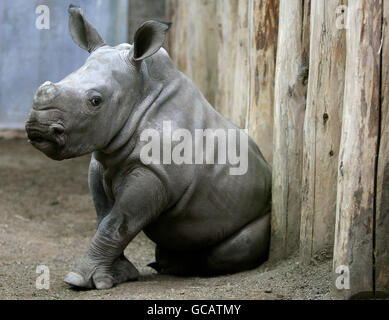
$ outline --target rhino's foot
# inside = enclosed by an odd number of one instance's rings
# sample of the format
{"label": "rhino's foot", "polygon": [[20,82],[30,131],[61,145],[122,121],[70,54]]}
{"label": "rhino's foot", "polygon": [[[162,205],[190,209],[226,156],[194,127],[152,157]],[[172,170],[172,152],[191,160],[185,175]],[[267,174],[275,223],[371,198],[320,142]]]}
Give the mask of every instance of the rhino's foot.
{"label": "rhino's foot", "polygon": [[64,281],[71,286],[90,289],[96,288],[97,289],[108,289],[114,286],[114,285],[129,281],[137,280],[139,275],[137,270],[129,260],[123,255],[115,260],[113,264],[108,266],[106,265],[97,263],[89,258],[85,256],[78,261],[71,272],[65,277]]}

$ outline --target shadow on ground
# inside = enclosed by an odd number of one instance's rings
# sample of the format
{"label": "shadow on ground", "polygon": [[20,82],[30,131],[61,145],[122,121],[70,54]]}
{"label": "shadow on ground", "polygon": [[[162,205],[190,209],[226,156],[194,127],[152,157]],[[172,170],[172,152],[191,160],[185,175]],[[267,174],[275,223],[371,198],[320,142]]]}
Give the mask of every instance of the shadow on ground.
{"label": "shadow on ground", "polygon": [[[74,261],[84,253],[94,233],[96,223],[94,210],[87,186],[87,173],[89,156],[61,162],[52,161],[31,147],[24,138],[17,138],[3,135],[0,140],[0,299],[327,299],[331,298],[330,289],[331,261],[325,257],[310,267],[301,266],[296,256],[275,265],[265,264],[254,270],[233,275],[210,278],[183,278],[159,275],[145,265],[153,259],[155,245],[142,233],[135,238],[124,253],[141,272],[141,279],[136,282],[126,283],[106,291],[85,291],[72,289],[62,281]],[[50,268],[50,290],[36,290],[37,265],[44,265]]]}

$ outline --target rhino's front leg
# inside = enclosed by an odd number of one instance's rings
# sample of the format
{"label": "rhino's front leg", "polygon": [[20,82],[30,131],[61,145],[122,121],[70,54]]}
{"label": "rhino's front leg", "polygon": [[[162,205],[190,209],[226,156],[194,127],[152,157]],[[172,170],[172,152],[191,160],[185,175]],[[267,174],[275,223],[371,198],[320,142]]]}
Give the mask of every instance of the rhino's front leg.
{"label": "rhino's front leg", "polygon": [[[106,193],[104,186],[104,169],[101,163],[97,161],[95,156],[96,155],[92,154],[88,175],[88,181],[90,192],[92,196],[93,202],[95,206],[97,217],[97,229],[103,219],[110,213],[113,207],[114,202]],[[114,273],[117,279],[114,281],[120,283],[129,280],[136,279],[138,272],[129,260],[125,256],[123,252],[120,257],[116,259],[112,267],[115,271]]]}
{"label": "rhino's front leg", "polygon": [[88,178],[88,182],[89,188],[96,211],[97,219],[97,227],[99,226],[104,217],[108,215],[112,209],[114,204],[110,198],[106,193],[104,186],[104,169],[101,163],[97,161],[94,154],[92,154],[91,161],[89,167]]}
{"label": "rhino's front leg", "polygon": [[132,264],[123,266],[122,263],[131,263],[127,260],[120,262],[124,250],[130,241],[148,224],[160,214],[167,203],[167,197],[165,188],[162,183],[155,174],[148,170],[143,168],[139,168],[132,172],[125,180],[118,192],[115,203],[109,214],[103,218],[87,252],[75,265],[72,271],[65,277],[65,282],[73,286],[89,288],[106,289],[111,287],[116,284],[138,278],[138,272]]}

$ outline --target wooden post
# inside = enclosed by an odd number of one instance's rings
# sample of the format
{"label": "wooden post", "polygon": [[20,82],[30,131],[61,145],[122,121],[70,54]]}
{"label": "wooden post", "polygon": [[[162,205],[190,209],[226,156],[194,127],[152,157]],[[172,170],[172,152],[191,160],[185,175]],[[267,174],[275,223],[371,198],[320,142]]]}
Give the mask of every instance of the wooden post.
{"label": "wooden post", "polygon": [[382,59],[381,68],[382,66],[381,89],[381,119],[380,142],[380,146],[378,158],[377,181],[377,193],[376,214],[375,249],[375,264],[376,268],[375,273],[375,286],[376,296],[389,296],[389,32],[389,3],[386,1],[382,1],[383,5],[383,13],[382,46],[381,51]]}
{"label": "wooden post", "polygon": [[310,263],[314,255],[322,251],[332,254],[333,249],[336,209],[338,158],[342,121],[343,100],[344,92],[344,79],[346,48],[345,35],[346,31],[342,27],[342,13],[339,9],[345,11],[344,0],[312,0],[311,9],[311,21],[310,62],[307,101],[304,126],[303,174],[302,181],[302,209],[300,243],[300,256],[303,263]]}
{"label": "wooden post", "polygon": [[275,86],[275,95],[273,153],[273,199],[272,220],[271,259],[278,259],[283,258],[297,249],[299,244],[301,209],[301,184],[302,168],[303,128],[307,86],[309,53],[309,19],[310,1],[292,0],[280,0],[277,56]]}
{"label": "wooden post", "polygon": [[218,2],[218,26],[219,30],[218,63],[218,88],[216,98],[216,109],[240,127],[248,129],[250,136],[256,141],[265,157],[272,164],[273,107],[274,103],[274,91],[275,63],[278,28],[278,0],[250,0],[246,1],[224,0]]}
{"label": "wooden post", "polygon": [[251,68],[250,73],[250,101],[246,121],[249,134],[258,145],[266,160],[272,165],[273,157],[273,146],[272,142],[273,138],[274,104],[274,85],[277,47],[278,27],[279,0],[255,0],[253,3],[253,10],[252,17],[249,17],[249,23],[251,24],[250,53]]}
{"label": "wooden post", "polygon": [[246,117],[250,103],[250,83],[252,68],[252,62],[249,54],[250,46],[250,36],[253,31],[252,26],[249,22],[249,15],[252,15],[252,1],[220,0],[217,5],[218,33],[218,69],[217,92],[215,105],[216,109],[232,122],[241,128],[246,128]]}
{"label": "wooden post", "polygon": [[199,88],[210,103],[214,106],[217,83],[218,66],[217,59],[218,42],[216,12],[217,1],[197,0],[169,0],[170,19],[173,23],[171,30],[169,32],[169,53],[179,70],[183,72],[190,77]]}
{"label": "wooden post", "polygon": [[[346,64],[343,122],[339,158],[337,202],[334,255],[333,267],[335,272],[336,283],[336,292],[345,298],[360,297],[373,294],[374,288],[374,275],[373,271],[374,261],[373,253],[375,218],[376,175],[377,163],[376,159],[378,147],[380,110],[380,50],[382,19],[382,0],[353,0],[348,3],[347,57]],[[346,278],[343,284],[340,278]],[[342,269],[344,274],[339,274]]]}

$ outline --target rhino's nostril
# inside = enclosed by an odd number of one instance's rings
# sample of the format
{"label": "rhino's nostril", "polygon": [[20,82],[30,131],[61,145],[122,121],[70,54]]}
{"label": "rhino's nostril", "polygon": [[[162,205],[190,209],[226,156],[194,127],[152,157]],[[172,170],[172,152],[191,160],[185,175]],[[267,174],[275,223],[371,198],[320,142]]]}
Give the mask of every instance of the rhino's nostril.
{"label": "rhino's nostril", "polygon": [[50,127],[50,132],[53,134],[59,135],[63,133],[64,133],[64,127],[62,125],[58,124],[52,124]]}

